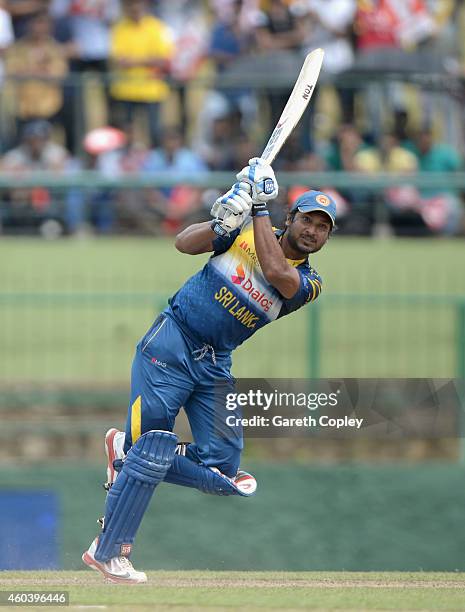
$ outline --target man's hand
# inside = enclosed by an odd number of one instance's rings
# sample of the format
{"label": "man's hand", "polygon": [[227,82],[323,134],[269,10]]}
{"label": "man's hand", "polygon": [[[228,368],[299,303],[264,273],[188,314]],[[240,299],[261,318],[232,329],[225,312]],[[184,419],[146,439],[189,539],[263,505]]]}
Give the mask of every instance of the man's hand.
{"label": "man's hand", "polygon": [[252,200],[253,204],[252,209],[252,215],[268,215],[267,206],[267,202],[276,198],[278,194],[279,187],[273,170],[270,165],[265,163],[261,158],[253,158],[249,160],[249,165],[241,170],[237,175],[238,181],[244,181],[250,185]]}
{"label": "man's hand", "polygon": [[239,182],[234,184],[232,188],[222,196],[218,198],[212,206],[211,213],[215,220],[212,224],[212,229],[219,235],[227,235],[232,231],[240,227],[250,212],[252,205],[252,199],[249,192],[249,187],[247,183],[243,182]]}

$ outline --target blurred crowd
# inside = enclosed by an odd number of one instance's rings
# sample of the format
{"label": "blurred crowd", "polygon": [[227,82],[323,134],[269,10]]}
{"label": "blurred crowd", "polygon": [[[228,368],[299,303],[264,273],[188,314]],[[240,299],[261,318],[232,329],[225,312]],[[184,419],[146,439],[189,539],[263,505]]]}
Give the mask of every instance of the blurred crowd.
{"label": "blurred crowd", "polygon": [[[342,170],[369,174],[381,171],[412,175],[418,171],[453,172],[463,169],[464,144],[463,79],[465,72],[465,2],[457,0],[0,0],[0,172],[22,176],[33,170],[68,176],[90,169],[108,178],[157,174],[170,177],[213,170],[238,172],[261,148],[283,109],[305,53],[318,46],[325,49],[324,69],[315,98],[276,162],[276,169],[306,173]],[[187,223],[205,218],[218,191],[185,185],[171,187],[110,189],[79,186],[59,192],[42,187],[18,187],[2,190],[0,221],[5,233],[29,225],[51,235],[118,232],[173,233]],[[453,188],[430,189],[395,184],[382,192],[318,185],[332,192],[337,201],[341,232],[371,234],[381,215],[397,234],[463,234],[463,193]],[[275,207],[278,218],[289,201],[310,184],[283,189]]]}

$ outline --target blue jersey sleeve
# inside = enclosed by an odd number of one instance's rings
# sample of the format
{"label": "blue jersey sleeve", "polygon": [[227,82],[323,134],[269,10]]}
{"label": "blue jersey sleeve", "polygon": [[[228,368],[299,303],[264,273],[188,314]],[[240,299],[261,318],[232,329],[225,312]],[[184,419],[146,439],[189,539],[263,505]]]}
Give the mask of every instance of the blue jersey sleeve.
{"label": "blue jersey sleeve", "polygon": [[308,303],[317,299],[321,292],[322,288],[322,280],[318,273],[312,268],[306,264],[296,268],[300,276],[300,285],[295,295],[291,298],[284,300],[282,310],[281,316],[294,311]]}
{"label": "blue jersey sleeve", "polygon": [[221,237],[219,236],[213,240],[212,244],[213,244],[214,251],[213,256],[219,255],[226,252],[232,245],[240,232],[240,228],[236,228],[238,229],[232,231],[229,236]]}

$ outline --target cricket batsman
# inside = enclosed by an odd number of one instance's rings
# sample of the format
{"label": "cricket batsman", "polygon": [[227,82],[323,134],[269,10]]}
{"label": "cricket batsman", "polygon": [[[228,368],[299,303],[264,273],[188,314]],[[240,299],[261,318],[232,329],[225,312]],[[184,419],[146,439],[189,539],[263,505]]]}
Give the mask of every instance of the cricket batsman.
{"label": "cricket batsman", "polygon": [[[132,368],[130,402],[125,433],[112,428],[106,433],[105,446],[108,459],[108,490],[102,531],[82,557],[85,564],[102,573],[108,581],[131,584],[147,582],[146,574],[135,570],[129,559],[135,536],[156,487],[162,481],[195,488],[209,494],[249,496],[255,492],[256,482],[252,475],[238,469],[243,445],[242,428],[223,426],[220,430],[215,423],[215,408],[219,389],[226,394],[234,390],[234,379],[231,374],[231,352],[263,326],[300,308],[318,297],[322,286],[321,278],[308,262],[308,255],[319,251],[326,243],[335,225],[336,205],[330,197],[318,191],[307,191],[294,202],[288,214],[284,231],[272,228],[267,203],[278,195],[278,186],[273,169],[259,158],[253,158],[237,176],[238,182],[213,204],[211,213],[215,220],[191,225],[177,236],[175,246],[180,252],[192,255],[213,252],[203,269],[186,281],[138,344]],[[173,431],[175,419],[181,407],[185,409],[193,436],[193,443],[179,444]]]}

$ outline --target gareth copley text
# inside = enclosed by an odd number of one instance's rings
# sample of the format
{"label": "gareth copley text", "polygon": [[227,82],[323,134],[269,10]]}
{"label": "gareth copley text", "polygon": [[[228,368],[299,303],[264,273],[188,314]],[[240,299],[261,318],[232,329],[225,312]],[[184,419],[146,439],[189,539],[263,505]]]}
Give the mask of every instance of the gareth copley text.
{"label": "gareth copley text", "polygon": [[[305,408],[313,412],[319,409],[325,409],[325,412],[338,406],[340,390],[329,393],[279,392],[275,390],[271,392],[251,389],[247,392],[239,393],[230,393],[226,395],[226,409],[231,412],[242,408],[258,408],[266,412],[271,409],[275,410],[281,408]],[[307,415],[300,417],[292,417],[288,415],[276,414],[272,416],[257,415],[246,417],[235,414],[226,415],[226,424],[230,426],[283,428],[296,427],[352,428],[359,429],[363,426],[363,418],[359,418],[339,415],[336,417],[326,413],[319,416]]]}

